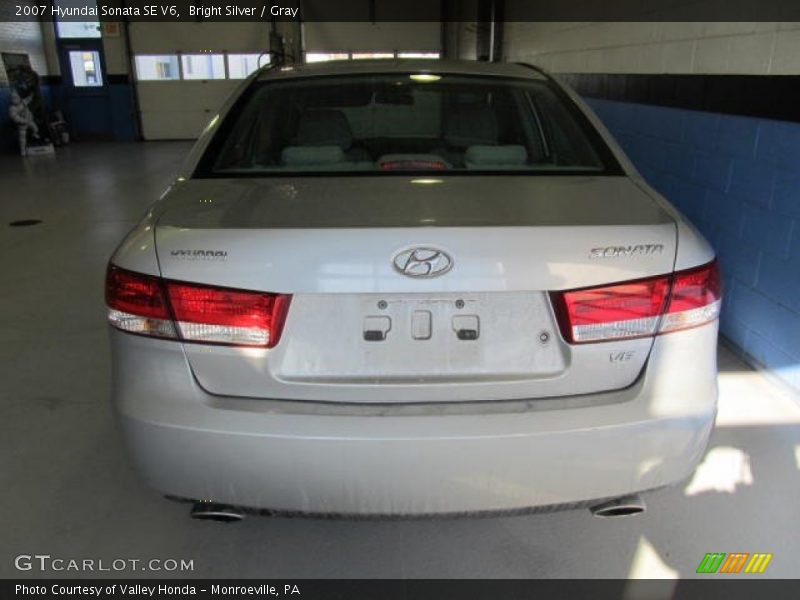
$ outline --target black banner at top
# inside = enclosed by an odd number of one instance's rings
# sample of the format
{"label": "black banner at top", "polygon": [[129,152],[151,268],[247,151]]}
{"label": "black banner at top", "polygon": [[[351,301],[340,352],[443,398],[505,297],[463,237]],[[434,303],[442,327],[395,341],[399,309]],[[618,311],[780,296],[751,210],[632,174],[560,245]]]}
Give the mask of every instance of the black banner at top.
{"label": "black banner at top", "polygon": [[469,0],[3,0],[4,5],[0,11],[0,21],[31,21],[44,20],[78,21],[227,22],[263,21],[346,22],[465,22],[483,20],[493,17],[508,22],[579,21],[626,21],[630,22],[665,21],[732,21],[747,22],[770,21],[800,21],[800,0]]}

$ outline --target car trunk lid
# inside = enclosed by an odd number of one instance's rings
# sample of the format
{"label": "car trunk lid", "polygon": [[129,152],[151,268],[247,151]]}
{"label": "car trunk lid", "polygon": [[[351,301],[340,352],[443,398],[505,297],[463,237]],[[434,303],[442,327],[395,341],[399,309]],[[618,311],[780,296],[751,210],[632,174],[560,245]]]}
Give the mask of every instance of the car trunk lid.
{"label": "car trunk lid", "polygon": [[[649,338],[572,346],[561,339],[547,293],[669,273],[673,267],[676,243],[675,221],[625,177],[617,177],[357,177],[260,178],[187,181],[173,188],[161,209],[156,236],[162,275],[169,279],[293,295],[281,342],[271,349],[184,344],[191,367],[200,384],[211,393],[239,396],[355,402],[394,402],[488,400],[572,395],[621,388],[633,382],[643,367],[652,342]],[[402,273],[410,255],[420,249],[423,267],[433,251],[450,261],[439,277],[413,277]]]}

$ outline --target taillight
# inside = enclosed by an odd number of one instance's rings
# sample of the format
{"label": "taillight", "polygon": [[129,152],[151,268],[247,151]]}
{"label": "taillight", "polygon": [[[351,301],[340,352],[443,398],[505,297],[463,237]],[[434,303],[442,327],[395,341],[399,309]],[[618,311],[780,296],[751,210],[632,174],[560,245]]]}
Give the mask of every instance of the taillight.
{"label": "taillight", "polygon": [[163,289],[159,278],[109,266],[106,277],[105,298],[109,310],[108,319],[111,325],[121,330],[144,335],[166,338],[176,338],[176,332],[168,310]]}
{"label": "taillight", "polygon": [[112,326],[129,332],[166,338],[175,338],[190,342],[273,348],[279,341],[291,296],[163,280],[157,277],[136,273],[109,266],[106,283],[106,302],[109,308],[109,321]]}
{"label": "taillight", "polygon": [[719,317],[721,289],[717,263],[714,261],[703,266],[667,275],[606,286],[550,293],[561,332],[565,340],[570,343],[581,343],[616,340],[655,335],[695,327],[709,322]]}
{"label": "taillight", "polygon": [[219,343],[239,345],[273,347],[279,340],[291,296],[212,287],[194,284],[167,282],[167,292],[182,339],[189,341]]}
{"label": "taillight", "polygon": [[721,304],[721,282],[717,262],[713,262],[700,267],[675,273],[673,277],[669,304],[661,323],[659,331],[663,333],[694,327],[716,319],[719,315]]}

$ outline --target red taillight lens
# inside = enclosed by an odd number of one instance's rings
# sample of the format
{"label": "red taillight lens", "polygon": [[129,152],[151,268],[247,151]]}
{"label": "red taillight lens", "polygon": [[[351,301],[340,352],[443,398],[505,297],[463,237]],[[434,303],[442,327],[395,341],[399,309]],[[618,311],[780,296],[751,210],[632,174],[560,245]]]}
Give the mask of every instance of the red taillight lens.
{"label": "red taillight lens", "polygon": [[273,347],[279,340],[291,296],[237,290],[173,282],[167,282],[167,289],[172,308],[182,337],[190,341]]}
{"label": "red taillight lens", "polygon": [[180,338],[188,342],[195,342],[266,347],[271,348],[277,344],[283,327],[291,296],[168,281],[153,276],[137,273],[109,266],[106,282],[106,302],[109,308],[109,321],[112,326],[129,332],[165,338]]}
{"label": "red taillight lens", "polygon": [[569,343],[576,343],[627,338],[651,335],[655,333],[659,317],[663,313],[669,288],[669,276],[609,286],[555,293],[553,297],[562,334]]}
{"label": "red taillight lens", "polygon": [[721,304],[721,282],[717,261],[699,267],[679,272],[674,274],[669,304],[659,330],[663,333],[694,327],[716,319],[719,315]]}
{"label": "red taillight lens", "polygon": [[696,326],[714,320],[719,314],[721,291],[716,261],[701,267],[668,275],[607,286],[551,293],[551,297],[561,331],[565,340],[570,343],[580,343],[615,340],[654,335]]}
{"label": "red taillight lens", "polygon": [[107,273],[105,295],[109,310],[108,319],[111,325],[121,330],[142,335],[165,338],[175,338],[176,334],[174,326],[170,318],[160,280],[155,277],[132,272],[109,266]]}
{"label": "red taillight lens", "polygon": [[164,319],[169,319],[169,316],[159,279],[154,277],[123,270],[112,266],[108,269],[106,281],[106,302],[109,308],[123,312],[145,317]]}

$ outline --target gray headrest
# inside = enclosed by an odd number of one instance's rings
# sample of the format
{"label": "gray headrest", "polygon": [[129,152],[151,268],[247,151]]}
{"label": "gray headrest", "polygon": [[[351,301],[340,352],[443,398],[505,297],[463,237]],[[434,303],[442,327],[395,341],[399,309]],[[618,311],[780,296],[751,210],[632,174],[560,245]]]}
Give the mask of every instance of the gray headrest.
{"label": "gray headrest", "polygon": [[291,146],[284,148],[281,154],[281,161],[283,165],[290,166],[310,166],[329,165],[344,162],[345,158],[343,151],[339,146]]}
{"label": "gray headrest", "polygon": [[461,107],[453,111],[446,120],[445,139],[449,145],[456,147],[465,147],[473,145],[489,145],[496,144],[498,140],[498,128],[496,118],[493,110],[488,107]]}
{"label": "gray headrest", "polygon": [[524,146],[518,145],[507,145],[495,146],[475,145],[469,147],[466,151],[464,157],[465,164],[468,168],[479,167],[505,167],[524,166],[527,160],[527,152]]}
{"label": "gray headrest", "polygon": [[352,144],[352,132],[346,117],[340,110],[321,109],[306,112],[300,118],[297,135],[297,145],[304,146],[337,146],[344,150],[349,149]]}

